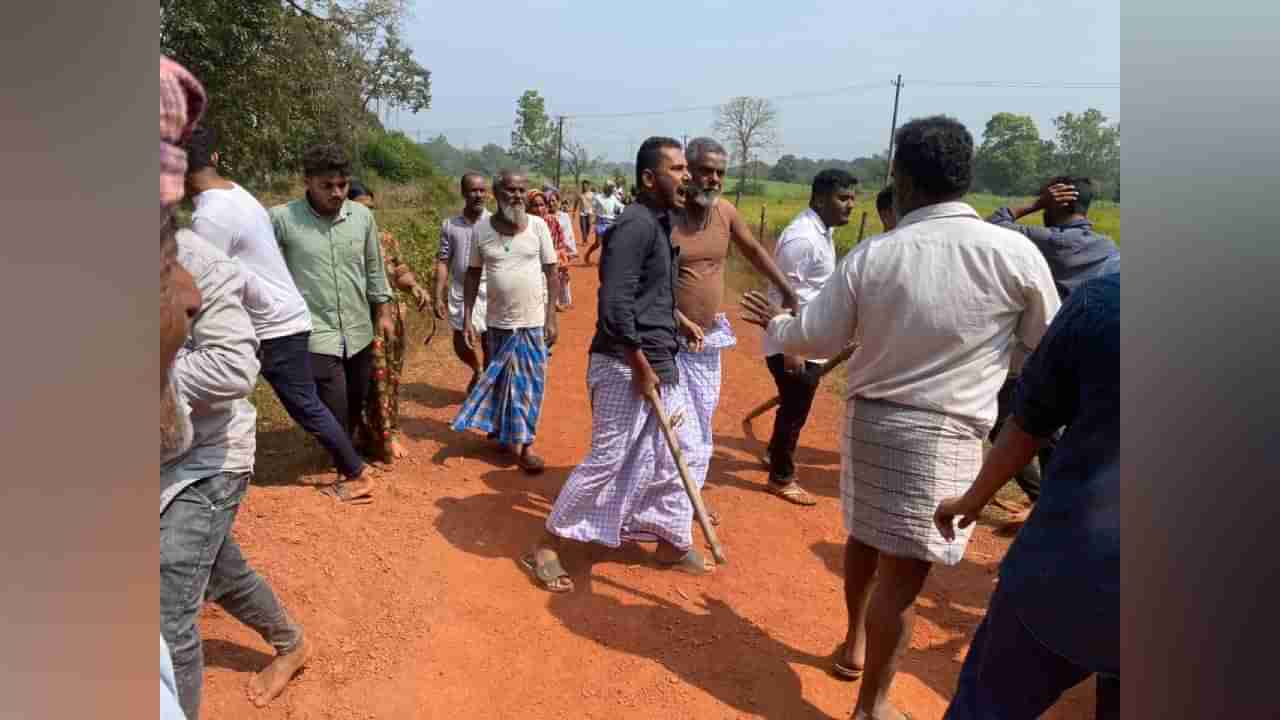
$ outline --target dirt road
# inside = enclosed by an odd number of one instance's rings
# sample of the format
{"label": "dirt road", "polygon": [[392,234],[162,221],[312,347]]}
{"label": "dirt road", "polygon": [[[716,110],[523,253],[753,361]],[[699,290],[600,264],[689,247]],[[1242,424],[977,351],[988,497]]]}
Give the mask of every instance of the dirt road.
{"label": "dirt road", "polygon": [[[717,446],[704,497],[723,519],[719,532],[732,563],[705,579],[652,569],[643,551],[570,550],[563,558],[578,587],[572,595],[554,596],[536,588],[515,560],[534,542],[559,487],[590,446],[590,416],[585,385],[586,351],[595,323],[595,268],[572,268],[575,309],[561,316],[562,338],[552,358],[537,448],[549,463],[546,474],[532,479],[488,449],[483,436],[448,429],[469,375],[452,356],[444,326],[431,346],[411,345],[402,400],[403,425],[413,457],[398,464],[372,506],[340,507],[307,485],[322,480],[323,453],[297,429],[260,435],[258,475],[234,529],[250,561],[267,576],[317,648],[311,664],[269,708],[256,710],[242,689],[250,674],[266,665],[270,650],[255,634],[210,605],[201,617],[207,659],[204,717],[314,720],[322,718],[845,718],[858,687],[829,675],[829,657],[846,632],[841,583],[842,532],[839,509],[838,397],[821,391],[797,453],[804,483],[821,501],[815,508],[793,507],[761,491],[767,475],[756,459],[761,444],[743,437],[738,421],[775,390],[760,355],[760,333],[727,308],[740,343],[725,354],[724,393],[716,419]],[[922,719],[942,717],[968,643],[990,597],[995,569],[1009,542],[981,526],[960,565],[936,568],[918,602],[919,619],[892,692],[897,704]],[[1078,688],[1048,717],[1065,718],[1091,716],[1092,683]],[[767,438],[771,414],[756,421],[756,434]]]}

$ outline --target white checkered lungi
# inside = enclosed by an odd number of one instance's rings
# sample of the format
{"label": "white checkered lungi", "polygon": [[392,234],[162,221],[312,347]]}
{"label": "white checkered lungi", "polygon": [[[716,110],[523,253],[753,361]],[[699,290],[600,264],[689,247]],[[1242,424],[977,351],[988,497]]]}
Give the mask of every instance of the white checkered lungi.
{"label": "white checkered lungi", "polygon": [[853,538],[886,554],[954,565],[961,560],[974,526],[956,530],[956,540],[947,543],[933,523],[933,514],[942,499],[963,494],[975,481],[982,464],[985,430],[942,413],[857,397],[847,403],[845,431],[842,436],[841,498],[845,528]]}
{"label": "white checkered lungi", "polygon": [[[632,384],[632,370],[625,362],[600,354],[591,354],[587,378],[592,400],[592,447],[586,459],[575,468],[561,490],[546,523],[547,530],[560,537],[618,547],[623,540],[642,541],[663,540],[684,551],[692,547],[693,508],[680,479],[676,463],[668,447],[655,413],[645,398],[636,394]],[[688,402],[683,383],[659,385],[659,391],[669,418],[682,411],[687,417],[674,431],[686,456],[697,443],[698,432],[686,409]]]}
{"label": "white checkered lungi", "polygon": [[686,386],[694,417],[687,420],[696,420],[699,441],[697,446],[685,456],[686,463],[695,482],[700,489],[704,486],[714,448],[712,421],[720,396],[722,378],[721,369],[721,351],[737,344],[736,338],[725,314],[721,313],[716,316],[712,327],[704,330],[703,351],[695,353],[689,350],[685,337],[680,337],[681,349],[676,358],[682,383]]}

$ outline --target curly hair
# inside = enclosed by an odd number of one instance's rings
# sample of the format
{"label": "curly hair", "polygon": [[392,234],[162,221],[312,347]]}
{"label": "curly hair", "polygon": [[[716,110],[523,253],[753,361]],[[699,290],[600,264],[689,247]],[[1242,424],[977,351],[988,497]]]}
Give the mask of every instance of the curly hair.
{"label": "curly hair", "polygon": [[189,175],[212,166],[212,157],[217,145],[217,134],[212,128],[202,125],[197,125],[192,131],[184,146],[186,150],[188,161],[187,174]]}
{"label": "curly hair", "polygon": [[323,144],[308,148],[303,157],[303,167],[306,178],[335,173],[348,178],[351,174],[351,161],[345,150],[335,144]]}
{"label": "curly hair", "polygon": [[951,198],[961,196],[970,189],[973,178],[974,143],[971,133],[958,121],[943,114],[909,121],[898,130],[895,137],[895,172],[900,171],[911,179],[912,185],[927,195],[937,198]]}

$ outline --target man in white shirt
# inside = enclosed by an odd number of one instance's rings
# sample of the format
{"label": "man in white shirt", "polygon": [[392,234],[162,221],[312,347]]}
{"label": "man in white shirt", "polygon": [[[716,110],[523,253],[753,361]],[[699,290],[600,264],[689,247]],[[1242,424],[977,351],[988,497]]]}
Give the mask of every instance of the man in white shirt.
{"label": "man in white shirt", "polygon": [[[826,169],[814,176],[808,207],[787,226],[777,241],[774,253],[775,263],[795,292],[799,309],[803,309],[818,293],[836,268],[836,254],[833,241],[833,228],[847,225],[856,197],[857,179],[842,169]],[[769,492],[796,505],[811,506],[817,502],[797,481],[794,457],[800,434],[807,419],[819,382],[824,359],[785,354],[780,342],[766,335],[763,348],[768,367],[776,383],[780,400],[769,445]],[[782,304],[782,297],[775,287],[769,286],[769,297],[774,303]]]}
{"label": "man in white shirt", "polygon": [[195,209],[191,224],[194,232],[245,267],[245,303],[260,344],[261,372],[292,419],[318,440],[330,454],[340,474],[347,480],[359,479],[369,467],[355,449],[343,425],[320,399],[312,368],[308,344],[313,327],[310,312],[284,260],[268,212],[252,195],[235,183],[222,178],[218,172],[217,136],[209,127],[197,127],[186,145],[188,156],[186,191],[192,198]]}
{"label": "man in white shirt", "polygon": [[555,344],[558,328],[553,299],[558,295],[557,255],[550,229],[542,219],[526,213],[528,178],[517,171],[502,171],[494,178],[493,189],[499,211],[478,227],[471,249],[464,290],[464,330],[467,347],[475,348],[478,334],[470,319],[475,310],[482,272],[487,284],[486,314],[491,360],[478,384],[472,389],[451,427],[459,432],[472,428],[483,430],[516,455],[518,465],[528,473],[542,472],[546,463],[531,451],[541,409],[549,347]]}
{"label": "man in white shirt", "polygon": [[902,718],[888,699],[897,659],[914,623],[912,607],[934,562],[954,565],[961,560],[972,526],[946,539],[932,521],[933,509],[946,497],[963,494],[975,481],[983,459],[983,440],[996,419],[997,393],[1009,368],[1011,350],[1018,341],[1031,350],[1039,343],[1061,303],[1048,265],[1039,250],[1022,235],[984,222],[972,207],[961,201],[973,181],[973,139],[955,119],[939,116],[910,121],[897,131],[893,164],[896,230],[864,240],[845,259],[819,293],[794,317],[757,292],[743,296],[744,320],[761,325],[786,353],[823,357],[838,352],[852,340],[859,344],[848,365],[848,399],[842,449],[841,503],[848,537],[844,563],[849,628],[835,671],[846,678],[862,677],[854,718]]}
{"label": "man in white shirt", "polygon": [[464,201],[463,213],[444,221],[441,231],[435,278],[436,316],[440,319],[447,319],[452,329],[453,347],[458,358],[471,369],[472,375],[467,388],[468,395],[478,382],[488,360],[487,329],[485,325],[485,283],[483,274],[480,278],[478,308],[471,320],[482,341],[483,365],[479,354],[466,343],[464,329],[464,287],[471,250],[478,228],[487,223],[490,215],[484,204],[489,194],[486,179],[478,173],[468,172],[460,178],[460,188]]}
{"label": "man in white shirt", "polygon": [[596,194],[593,200],[593,208],[596,221],[596,233],[595,238],[584,255],[584,263],[590,265],[592,254],[600,248],[605,236],[624,209],[613,182],[607,182],[603,192]]}

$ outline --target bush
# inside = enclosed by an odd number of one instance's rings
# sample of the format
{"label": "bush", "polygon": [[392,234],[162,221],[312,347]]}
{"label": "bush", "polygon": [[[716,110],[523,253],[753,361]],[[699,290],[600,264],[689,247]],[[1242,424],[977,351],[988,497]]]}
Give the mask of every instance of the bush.
{"label": "bush", "polygon": [[403,133],[396,131],[388,133],[379,131],[372,134],[363,144],[361,150],[361,159],[366,169],[372,170],[382,177],[393,182],[404,183],[434,176],[434,167],[424,148],[413,141]]}

